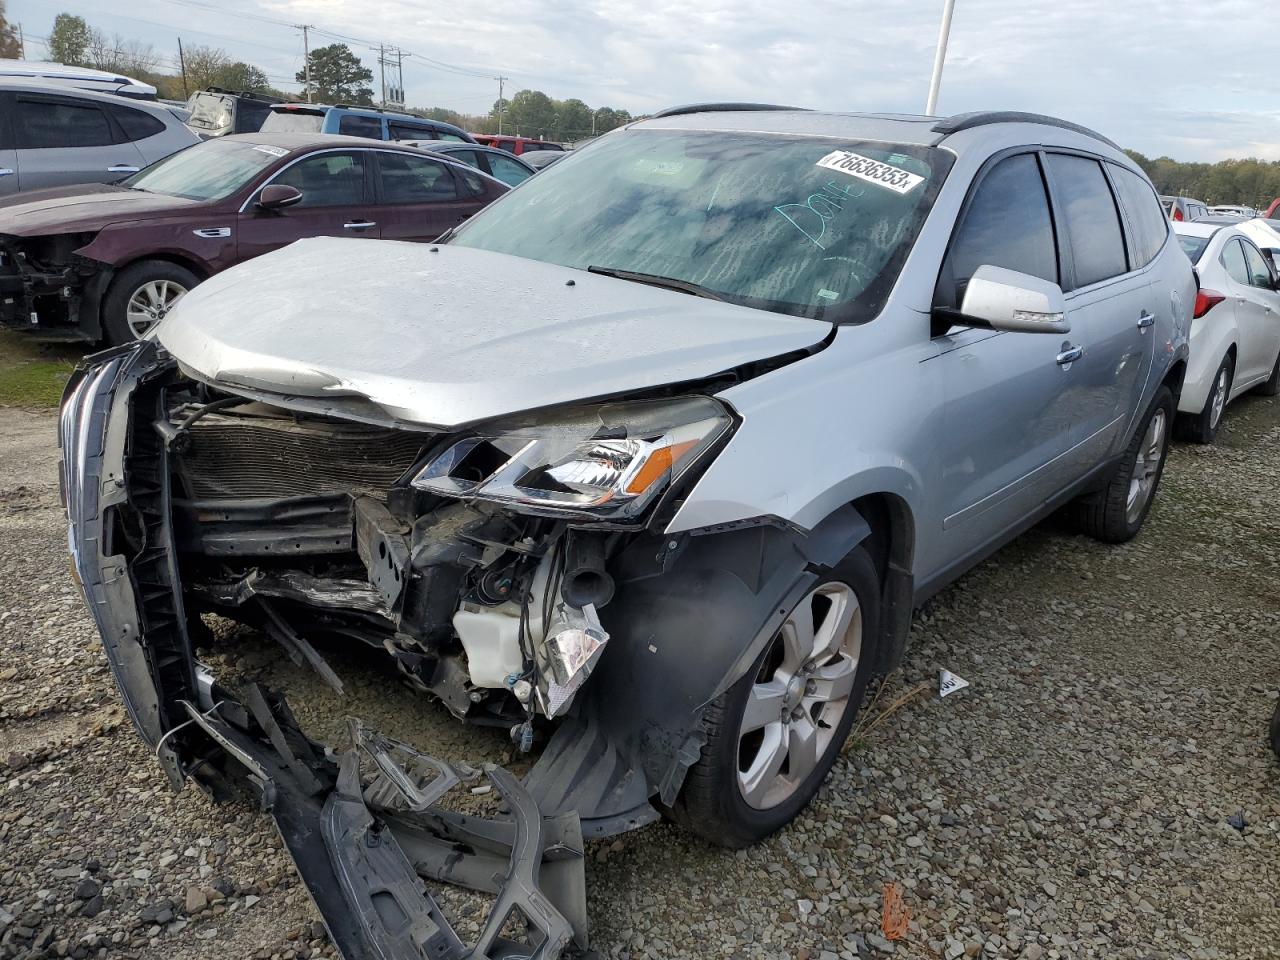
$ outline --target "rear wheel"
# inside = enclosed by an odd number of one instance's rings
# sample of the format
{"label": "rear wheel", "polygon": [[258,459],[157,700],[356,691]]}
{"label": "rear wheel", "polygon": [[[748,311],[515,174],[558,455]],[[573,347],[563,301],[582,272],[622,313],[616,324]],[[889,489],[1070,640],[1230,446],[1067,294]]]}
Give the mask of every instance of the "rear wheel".
{"label": "rear wheel", "polygon": [[1234,363],[1232,354],[1228,353],[1223,359],[1214,377],[1209,394],[1201,411],[1195,414],[1180,414],[1177,421],[1179,435],[1189,441],[1205,444],[1212,443],[1219,429],[1230,394],[1233,381]]}
{"label": "rear wheel", "polygon": [[867,551],[858,547],[803,597],[745,675],[704,710],[704,726],[707,738],[698,761],[690,769],[676,805],[667,814],[693,832],[720,846],[743,847],[766,837],[794,818],[817,792],[834,763],[858,713],[875,660],[880,628],[880,582]]}
{"label": "rear wheel", "polygon": [[1174,415],[1174,402],[1172,392],[1162,384],[1123,455],[1120,465],[1104,488],[1083,498],[1074,505],[1074,518],[1081,531],[1104,542],[1119,543],[1131,539],[1140,530],[1156,494],[1167,456],[1170,431]]}
{"label": "rear wheel", "polygon": [[180,298],[197,285],[199,279],[192,271],[168,261],[150,260],[133,264],[125,269],[116,277],[103,300],[102,311],[102,327],[106,342],[113,346],[139,339],[168,314]]}

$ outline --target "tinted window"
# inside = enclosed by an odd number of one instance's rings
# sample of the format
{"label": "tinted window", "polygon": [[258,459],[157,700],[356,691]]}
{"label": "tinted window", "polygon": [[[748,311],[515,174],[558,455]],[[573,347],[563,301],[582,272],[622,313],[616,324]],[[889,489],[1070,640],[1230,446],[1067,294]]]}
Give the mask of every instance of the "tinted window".
{"label": "tinted window", "polygon": [[1251,286],[1267,289],[1271,289],[1273,285],[1271,273],[1263,256],[1252,244],[1242,243],[1244,249],[1248,267]]}
{"label": "tinted window", "polygon": [[1075,267],[1075,287],[1082,287],[1126,272],[1128,268],[1119,217],[1111,191],[1098,162],[1084,157],[1049,153],[1048,162],[1055,188],[1055,193],[1065,220],[1065,228]]}
{"label": "tinted window", "polygon": [[492,175],[503,182],[511,186],[521,183],[531,175],[530,171],[513,159],[497,154],[489,154],[487,157]]}
{"label": "tinted window", "polygon": [[408,124],[394,121],[388,121],[389,137],[393,140],[416,139],[437,139],[437,131],[429,126]]}
{"label": "tinted window", "polygon": [[468,142],[462,137],[446,131],[441,130],[434,132],[437,137],[442,140],[457,142]]}
{"label": "tinted window", "polygon": [[382,122],[379,118],[354,115],[345,115],[340,118],[338,133],[344,135],[355,136],[376,139],[382,139]]}
{"label": "tinted window", "polygon": [[236,131],[241,133],[258,131],[270,113],[269,105],[263,102],[246,99],[238,100],[235,127]]}
{"label": "tinted window", "polygon": [[1037,159],[1033,154],[1021,154],[1002,160],[981,180],[952,243],[938,291],[938,305],[956,308],[962,300],[965,287],[977,268],[983,265],[1002,267],[1054,282],[1058,280],[1056,254],[1050,210]]}
{"label": "tinted window", "polygon": [[1131,268],[1138,269],[1149,263],[1163,247],[1168,231],[1167,220],[1155,194],[1145,180],[1128,169],[1112,164],[1110,170],[1128,220],[1133,240],[1133,249],[1130,256]]}
{"label": "tinted window", "polygon": [[54,100],[18,98],[15,126],[19,148],[33,149],[101,146],[113,143],[114,137],[106,115],[96,104],[78,104]]}
{"label": "tinted window", "polygon": [[481,166],[477,153],[473,150],[451,150],[444,153],[448,158],[478,168]]}
{"label": "tinted window", "polygon": [[379,158],[384,203],[416,203],[449,201],[458,199],[457,186],[447,167],[443,163],[406,154],[383,152]]}
{"label": "tinted window", "polygon": [[1198,262],[1201,256],[1208,245],[1209,239],[1204,237],[1191,236],[1179,234],[1178,241],[1181,248],[1193,264]]}
{"label": "tinted window", "polygon": [[127,139],[133,141],[144,139],[163,132],[166,125],[158,118],[140,110],[117,106],[112,106],[111,110],[124,132]]}
{"label": "tinted window", "polygon": [[1243,285],[1250,285],[1249,269],[1239,241],[1231,240],[1224,249],[1221,260],[1230,277]]}
{"label": "tinted window", "polygon": [[870,320],[880,311],[951,164],[947,152],[926,146],[762,133],[632,129],[609,134],[568,165],[555,165],[519,186],[524,203],[495,203],[473,216],[451,242],[575,268],[638,272],[695,284],[728,301],[789,314],[851,322]]}
{"label": "tinted window", "polygon": [[284,171],[271,182],[292,186],[304,194],[297,207],[317,207],[355,205],[364,203],[364,164],[366,156],[362,151],[318,154],[299,161]]}

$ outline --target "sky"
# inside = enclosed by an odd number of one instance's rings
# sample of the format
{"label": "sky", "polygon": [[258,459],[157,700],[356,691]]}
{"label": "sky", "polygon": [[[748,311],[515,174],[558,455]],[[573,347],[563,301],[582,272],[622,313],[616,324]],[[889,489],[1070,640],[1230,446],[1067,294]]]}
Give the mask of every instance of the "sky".
{"label": "sky", "polygon": [[[722,100],[762,101],[833,110],[923,112],[942,11],[942,0],[647,0],[451,0],[149,0],[144,4],[107,0],[8,0],[8,19],[22,24],[30,56],[43,56],[42,38],[58,12],[74,12],[105,31],[149,43],[165,56],[176,56],[177,44],[221,46],[235,58],[258,64],[284,90],[302,63],[302,34],[285,24],[311,23],[322,31],[364,41],[350,44],[377,76],[377,44],[386,41],[414,54],[403,62],[407,102],[415,106],[442,106],[468,113],[485,113],[498,95],[497,75],[508,76],[506,95],[525,87],[641,114],[679,103]],[[1209,161],[1250,155],[1280,161],[1280,108],[1266,47],[1251,53],[1247,42],[1269,38],[1267,5],[1251,0],[1052,0],[957,0],[937,112],[947,114],[983,109],[1031,110],[1083,123],[1146,155]],[[311,44],[333,43],[334,37],[316,31]],[[1231,42],[1215,47],[1214,37],[1231,37]]]}

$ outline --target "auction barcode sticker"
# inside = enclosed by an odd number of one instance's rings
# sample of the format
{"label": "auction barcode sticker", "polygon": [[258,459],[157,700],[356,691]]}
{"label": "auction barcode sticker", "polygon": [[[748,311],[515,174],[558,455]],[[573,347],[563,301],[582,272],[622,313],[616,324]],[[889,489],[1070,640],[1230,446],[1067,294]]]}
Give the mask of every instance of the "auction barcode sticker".
{"label": "auction barcode sticker", "polygon": [[836,150],[817,161],[817,166],[846,174],[905,195],[915,188],[925,178],[887,163],[877,161],[850,151]]}

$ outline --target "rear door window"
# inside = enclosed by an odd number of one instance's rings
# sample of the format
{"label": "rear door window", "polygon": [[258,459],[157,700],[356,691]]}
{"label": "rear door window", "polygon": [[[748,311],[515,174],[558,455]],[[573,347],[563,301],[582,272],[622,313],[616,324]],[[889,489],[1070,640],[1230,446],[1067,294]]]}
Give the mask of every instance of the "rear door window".
{"label": "rear door window", "polygon": [[89,147],[110,145],[116,140],[105,112],[97,103],[75,102],[50,98],[20,96],[17,101],[15,129],[18,149],[29,149]]}
{"label": "rear door window", "polygon": [[394,140],[419,139],[438,139],[437,132],[434,128],[424,125],[418,125],[394,121],[388,121],[389,139]]}
{"label": "rear door window", "polygon": [[1221,261],[1229,276],[1237,282],[1243,285],[1250,285],[1250,279],[1248,265],[1239,241],[1232,239],[1225,247],[1221,257]]}
{"label": "rear door window", "polygon": [[1242,242],[1248,269],[1251,285],[1263,289],[1272,289],[1273,285],[1272,275],[1265,259],[1259,251],[1250,243]]}
{"label": "rear door window", "polygon": [[382,122],[380,118],[348,114],[340,117],[338,134],[382,140]]}
{"label": "rear door window", "polygon": [[963,299],[965,289],[974,272],[982,265],[1001,267],[1055,282],[1058,278],[1057,256],[1049,204],[1038,161],[1034,154],[1019,154],[999,161],[979,183],[955,235],[940,278],[937,305],[957,309]]}
{"label": "rear door window", "polygon": [[381,171],[382,199],[384,203],[416,203],[445,202],[459,199],[457,185],[448,167],[439,161],[389,151],[378,154]]}
{"label": "rear door window", "polygon": [[531,175],[530,171],[520,163],[513,159],[499,154],[486,154],[492,175],[496,178],[509,185],[514,186],[522,182]]}
{"label": "rear door window", "polygon": [[1112,164],[1110,170],[1128,220],[1133,240],[1130,261],[1130,269],[1138,269],[1148,264],[1159,253],[1168,235],[1168,222],[1154,192],[1144,179],[1128,169]]}
{"label": "rear door window", "polygon": [[1055,196],[1063,215],[1066,238],[1074,265],[1075,287],[1083,287],[1128,272],[1126,253],[1119,215],[1112,193],[1098,161],[1082,156],[1062,154],[1048,154],[1047,161],[1053,184]]}

